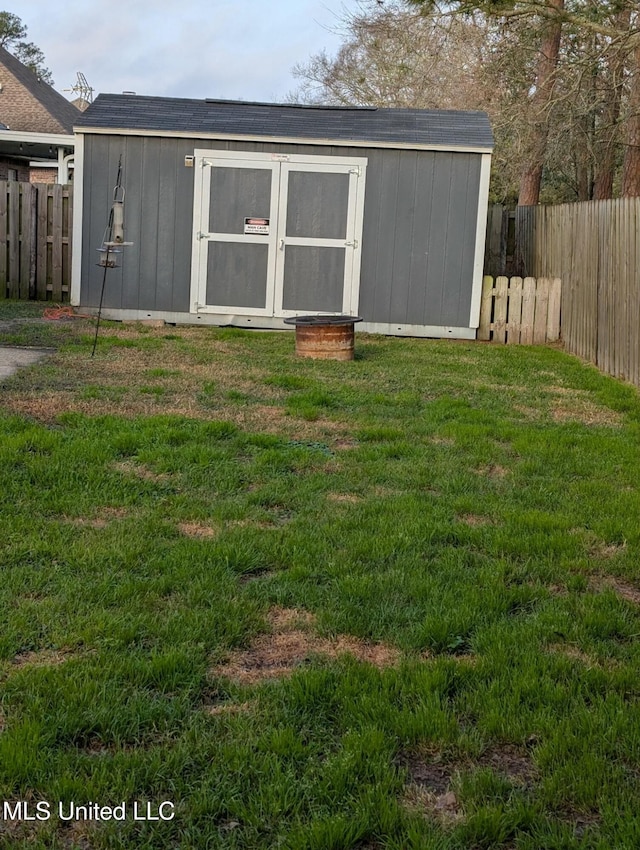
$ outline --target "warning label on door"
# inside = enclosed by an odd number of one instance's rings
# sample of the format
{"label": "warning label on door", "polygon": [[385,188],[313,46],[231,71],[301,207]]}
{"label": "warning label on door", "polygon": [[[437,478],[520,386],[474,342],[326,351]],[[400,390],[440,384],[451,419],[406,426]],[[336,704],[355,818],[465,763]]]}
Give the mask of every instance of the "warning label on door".
{"label": "warning label on door", "polygon": [[270,219],[262,218],[250,217],[244,219],[244,234],[254,234],[269,235]]}

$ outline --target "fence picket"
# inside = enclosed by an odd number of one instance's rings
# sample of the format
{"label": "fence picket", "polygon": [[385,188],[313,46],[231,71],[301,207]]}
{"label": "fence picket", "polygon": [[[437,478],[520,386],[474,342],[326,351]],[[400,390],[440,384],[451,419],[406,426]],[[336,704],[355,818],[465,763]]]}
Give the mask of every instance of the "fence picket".
{"label": "fence picket", "polygon": [[20,282],[20,184],[15,182],[8,182],[8,231],[7,235],[8,251],[7,287],[9,298],[19,298]]}
{"label": "fence picket", "polygon": [[8,221],[7,194],[6,189],[1,189],[2,185],[0,182],[0,298],[7,298],[7,239]]}
{"label": "fence picket", "polygon": [[68,300],[70,288],[72,215],[73,188],[69,186],[21,183],[13,181],[0,181],[0,298],[42,299],[52,298],[58,301]]}
{"label": "fence picket", "polygon": [[506,330],[508,299],[508,277],[500,276],[496,278],[495,290],[493,332],[493,340],[502,343],[506,342]]}
{"label": "fence picket", "polygon": [[493,278],[490,276],[484,276],[483,281],[479,326],[477,333],[477,339],[482,340],[489,340],[491,337],[491,324],[493,301]]}
{"label": "fence picket", "polygon": [[561,284],[559,278],[550,279],[546,336],[547,342],[557,342],[560,338],[561,316]]}
{"label": "fence picket", "polygon": [[522,300],[522,278],[515,277],[510,280],[509,293],[507,329],[507,344],[518,344],[520,340]]}
{"label": "fence picket", "polygon": [[546,340],[547,319],[549,295],[549,278],[541,278],[537,280],[534,317],[533,340],[533,344],[543,344]]}
{"label": "fence picket", "polygon": [[522,297],[522,308],[521,321],[520,340],[521,344],[529,345],[533,343],[534,322],[535,310],[535,279],[531,277],[526,277],[523,282]]}

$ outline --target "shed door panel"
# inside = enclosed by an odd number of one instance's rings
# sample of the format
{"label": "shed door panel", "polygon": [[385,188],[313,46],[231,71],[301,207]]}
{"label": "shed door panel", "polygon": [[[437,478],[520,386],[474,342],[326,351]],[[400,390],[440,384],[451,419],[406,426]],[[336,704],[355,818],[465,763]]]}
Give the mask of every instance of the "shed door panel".
{"label": "shed door panel", "polygon": [[212,304],[230,308],[249,308],[264,309],[267,297],[268,265],[268,244],[248,244],[211,241],[208,246],[206,288],[206,304]]}
{"label": "shed door panel", "polygon": [[359,265],[355,257],[361,232],[364,182],[364,168],[338,163],[312,161],[311,157],[296,157],[293,163],[257,153],[256,159],[217,152],[200,158],[202,177],[194,205],[195,226],[193,286],[195,309],[210,312],[255,314],[281,317],[305,313],[336,314],[354,312],[357,308]]}
{"label": "shed door panel", "polygon": [[271,213],[271,189],[273,174],[272,169],[249,167],[228,167],[213,166],[211,170],[209,218],[209,232],[214,233],[244,234],[244,223],[245,217],[269,218]]}
{"label": "shed door panel", "polygon": [[282,307],[286,311],[303,311],[309,313],[343,313],[345,266],[345,248],[302,246],[286,246],[286,261],[284,266],[283,299]]}
{"label": "shed door panel", "polygon": [[280,184],[279,253],[284,255],[277,267],[275,294],[277,315],[293,315],[297,313],[316,313],[339,314],[352,312],[354,286],[357,293],[357,283],[354,279],[354,253],[357,249],[355,210],[360,170],[348,165],[325,163],[282,163]]}
{"label": "shed door panel", "polygon": [[[212,311],[272,315],[274,270],[276,259],[276,229],[273,223],[276,217],[279,188],[279,169],[277,163],[256,162],[219,158],[213,155],[202,160],[201,202],[199,212],[196,207],[197,248],[199,255],[197,266],[197,307]],[[247,226],[247,219],[268,222],[262,227]]]}
{"label": "shed door panel", "polygon": [[323,173],[293,170],[288,170],[286,237],[308,237],[346,240],[347,236],[347,222],[349,191],[349,173]]}

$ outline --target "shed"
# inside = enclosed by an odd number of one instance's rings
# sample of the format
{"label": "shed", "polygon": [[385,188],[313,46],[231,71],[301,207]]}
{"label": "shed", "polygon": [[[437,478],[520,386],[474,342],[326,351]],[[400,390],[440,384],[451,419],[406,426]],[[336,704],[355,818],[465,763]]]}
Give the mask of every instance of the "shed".
{"label": "shed", "polygon": [[125,238],[134,245],[123,250],[122,267],[109,273],[104,299],[104,315],[117,319],[163,319],[169,322],[286,329],[284,318],[302,314],[357,314],[364,320],[358,329],[374,333],[474,339],[479,317],[492,136],[487,114],[477,112],[309,106],[101,94],[76,122],[76,177],[72,303],[88,310],[98,308],[103,271],[96,264],[112,200],[118,162],[122,158],[125,199]]}

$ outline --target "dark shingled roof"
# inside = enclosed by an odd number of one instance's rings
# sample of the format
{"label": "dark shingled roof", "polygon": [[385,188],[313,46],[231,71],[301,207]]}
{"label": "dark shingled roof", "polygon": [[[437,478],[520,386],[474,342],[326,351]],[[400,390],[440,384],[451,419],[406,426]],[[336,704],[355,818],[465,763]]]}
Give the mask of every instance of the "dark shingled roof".
{"label": "dark shingled roof", "polygon": [[101,94],[74,124],[79,130],[84,128],[144,131],[159,131],[168,135],[195,133],[216,136],[282,137],[305,140],[331,140],[345,144],[349,142],[397,144],[404,147],[493,148],[493,136],[487,115],[483,112],[406,109],[325,107],[255,103],[239,101],[204,100],[106,94]]}
{"label": "dark shingled roof", "polygon": [[[71,135],[73,131],[73,127],[80,113],[78,109],[48,84],[41,80],[32,70],[28,68],[4,48],[0,46],[0,62],[13,76],[42,106],[57,125],[56,132]],[[23,127],[24,121],[18,122],[20,126],[16,126],[16,122],[9,121],[10,128],[34,132],[45,132],[41,126],[31,125]],[[53,132],[50,127],[47,132]]]}

